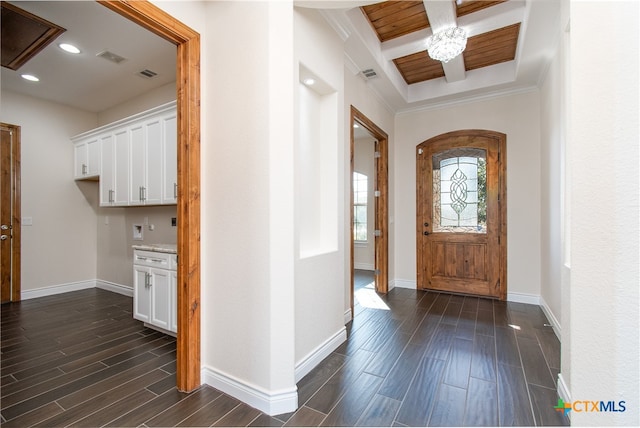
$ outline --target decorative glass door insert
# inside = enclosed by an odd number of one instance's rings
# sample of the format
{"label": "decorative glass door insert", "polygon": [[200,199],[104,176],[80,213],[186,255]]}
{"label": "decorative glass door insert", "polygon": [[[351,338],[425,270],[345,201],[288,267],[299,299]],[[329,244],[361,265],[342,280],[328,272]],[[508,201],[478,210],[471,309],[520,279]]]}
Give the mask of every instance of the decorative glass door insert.
{"label": "decorative glass door insert", "polygon": [[433,232],[474,233],[486,233],[487,229],[486,192],[486,150],[477,148],[456,148],[437,153],[432,155],[433,167],[432,181],[433,187]]}

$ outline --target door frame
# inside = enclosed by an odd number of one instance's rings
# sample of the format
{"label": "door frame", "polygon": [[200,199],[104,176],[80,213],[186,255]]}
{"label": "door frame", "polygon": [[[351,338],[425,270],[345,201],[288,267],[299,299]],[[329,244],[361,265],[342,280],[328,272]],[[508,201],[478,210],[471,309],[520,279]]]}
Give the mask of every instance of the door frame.
{"label": "door frame", "polygon": [[375,187],[380,193],[378,197],[374,197],[375,201],[375,230],[381,231],[380,236],[375,236],[375,270],[379,272],[375,277],[375,286],[376,292],[384,294],[388,293],[388,167],[388,135],[355,107],[351,105],[349,126],[350,130],[350,203],[349,209],[350,213],[350,294],[351,316],[353,320],[354,314],[354,227],[353,223],[354,217],[353,209],[354,199],[353,182],[355,146],[353,126],[354,122],[358,122],[364,128],[378,141],[376,152],[378,152],[376,166],[376,180]]}
{"label": "door frame", "polygon": [[[504,301],[507,297],[507,214],[506,159],[506,134],[495,131],[476,129],[469,129],[449,132],[435,136],[424,141],[417,145],[417,151],[422,145],[440,142],[444,140],[477,137],[493,139],[497,141],[498,151],[498,193],[497,197],[498,209],[498,242],[499,260],[498,264],[500,289],[498,295],[498,299]],[[422,193],[420,175],[416,165],[416,256],[417,284],[424,284],[423,273],[420,268],[420,260],[424,260],[424,249],[419,240],[424,228],[419,218],[418,212],[420,205],[419,199]]]}
{"label": "door frame", "polygon": [[200,375],[201,370],[200,353],[200,286],[201,277],[200,272],[200,37],[198,33],[148,1],[108,0],[98,0],[102,5],[172,43],[177,46],[177,69],[176,82],[178,135],[177,148],[178,163],[177,168],[178,197],[177,202],[177,252],[179,256],[177,271],[177,306],[178,320],[176,372],[178,390],[189,392],[201,386]]}
{"label": "door frame", "polygon": [[9,170],[11,185],[10,195],[11,203],[11,263],[11,278],[10,282],[11,290],[10,302],[16,302],[21,300],[21,127],[16,125],[4,123],[0,123],[0,126],[11,133],[12,137],[11,142],[11,163]]}

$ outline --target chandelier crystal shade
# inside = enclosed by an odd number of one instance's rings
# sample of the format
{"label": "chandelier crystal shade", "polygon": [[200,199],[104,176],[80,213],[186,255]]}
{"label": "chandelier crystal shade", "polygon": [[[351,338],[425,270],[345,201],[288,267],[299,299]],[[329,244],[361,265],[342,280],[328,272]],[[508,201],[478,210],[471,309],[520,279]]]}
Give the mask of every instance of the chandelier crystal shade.
{"label": "chandelier crystal shade", "polygon": [[426,46],[429,55],[432,59],[446,63],[463,52],[466,46],[467,38],[466,33],[462,28],[456,27],[452,27],[436,33],[427,39]]}

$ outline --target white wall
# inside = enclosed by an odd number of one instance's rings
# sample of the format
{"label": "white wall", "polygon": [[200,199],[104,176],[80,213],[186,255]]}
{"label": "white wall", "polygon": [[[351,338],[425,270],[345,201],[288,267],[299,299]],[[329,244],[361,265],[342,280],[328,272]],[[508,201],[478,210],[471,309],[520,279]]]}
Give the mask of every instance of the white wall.
{"label": "white wall", "polygon": [[368,176],[367,185],[367,243],[361,243],[358,242],[354,244],[354,265],[355,269],[362,269],[373,270],[375,266],[375,239],[373,234],[375,229],[375,204],[374,195],[376,174],[374,152],[375,154],[375,139],[372,137],[358,138],[354,142],[354,171]]}
{"label": "white wall", "polygon": [[565,142],[564,137],[564,123],[566,119],[561,108],[562,82],[562,60],[559,50],[552,62],[540,91],[541,149],[541,203],[540,207],[541,219],[541,286],[540,290],[541,302],[556,332],[560,337],[562,315],[561,311],[563,255],[563,232],[562,228],[563,212],[563,186]]}
{"label": "white wall", "polygon": [[58,104],[2,90],[0,121],[21,126],[21,197],[22,217],[32,217],[33,226],[22,226],[22,267],[21,286],[23,293],[46,287],[69,284],[96,278],[96,207],[98,196],[98,185],[94,182],[74,181],[73,152],[72,136],[96,126],[96,115]]}
{"label": "white wall", "polygon": [[[640,130],[639,111],[639,51],[640,3],[633,1],[590,2],[572,1],[570,7],[571,30],[570,37],[571,62],[569,159],[571,166],[571,249],[571,300],[563,303],[563,313],[569,310],[571,319],[571,339],[563,344],[563,352],[569,346],[571,358],[568,363],[563,359],[562,373],[569,375],[570,400],[626,401],[626,412],[571,412],[572,424],[578,426],[640,426],[640,338],[639,334],[640,234],[639,206],[640,202],[639,149]],[[596,53],[606,53],[606,59],[594,61]]]}
{"label": "white wall", "polygon": [[[321,360],[313,360],[331,351],[346,338],[344,330],[345,245],[344,210],[342,190],[345,185],[344,165],[345,160],[343,147],[349,142],[344,140],[345,113],[343,107],[343,42],[328,25],[318,12],[312,9],[294,8],[295,54],[294,69],[299,71],[300,66],[312,73],[327,86],[327,101],[332,104],[331,115],[323,119],[319,126],[332,131],[332,135],[327,135],[321,142],[307,136],[310,128],[303,124],[310,119],[304,116],[309,96],[299,96],[311,90],[298,83],[298,78],[294,79],[298,103],[296,113],[296,210],[295,315],[295,355],[299,378]],[[331,207],[331,212],[321,212],[331,229],[322,232],[332,237],[333,245],[320,247],[315,252],[305,248],[304,235],[309,197],[314,198],[323,206]],[[317,180],[322,182],[324,195],[309,191],[304,184],[306,175],[316,163]],[[312,150],[307,144],[330,145],[329,155],[318,156],[306,161],[303,154]]]}
{"label": "white wall", "polygon": [[[121,286],[133,288],[133,274],[132,270],[133,256],[133,245],[150,244],[177,244],[177,227],[171,226],[171,218],[177,218],[177,208],[175,204],[166,206],[143,207],[129,207],[125,208],[113,207],[97,207],[97,278]],[[139,224],[143,225],[143,240],[133,240],[133,224]],[[149,229],[152,224],[154,230]],[[148,225],[144,224],[146,219]]]}
{"label": "white wall", "polygon": [[541,268],[540,243],[541,236],[540,221],[540,116],[539,97],[536,91],[484,101],[473,102],[437,109],[399,114],[396,118],[395,175],[394,191],[395,195],[395,279],[416,283],[416,261],[415,226],[416,222],[415,165],[415,147],[429,138],[451,131],[466,129],[487,129],[507,134],[507,222],[508,246],[507,277],[509,298],[527,298],[540,295]]}
{"label": "white wall", "polygon": [[98,126],[102,126],[147,110],[166,103],[177,100],[176,83],[172,82],[150,91],[142,95],[129,100],[106,110],[98,113]]}
{"label": "white wall", "polygon": [[203,380],[269,413],[280,413],[295,409],[297,401],[294,374],[293,183],[293,10],[290,2],[173,2],[156,1],[157,5],[201,34],[201,180],[202,220],[201,233],[202,325],[201,332]]}

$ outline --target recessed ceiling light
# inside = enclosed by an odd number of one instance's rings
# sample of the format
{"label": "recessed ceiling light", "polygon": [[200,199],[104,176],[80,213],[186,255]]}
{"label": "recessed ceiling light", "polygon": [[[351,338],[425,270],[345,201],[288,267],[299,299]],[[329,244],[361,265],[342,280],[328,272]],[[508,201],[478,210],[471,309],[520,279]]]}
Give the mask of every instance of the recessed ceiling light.
{"label": "recessed ceiling light", "polygon": [[305,78],[303,81],[304,84],[309,86],[314,84],[315,82],[316,81],[312,78]]}
{"label": "recessed ceiling light", "polygon": [[33,75],[29,74],[22,74],[21,77],[25,79],[30,81],[37,82],[40,80],[39,78]]}
{"label": "recessed ceiling light", "polygon": [[61,49],[69,53],[75,54],[79,54],[81,52],[80,49],[73,45],[65,43],[62,43],[58,45]]}

